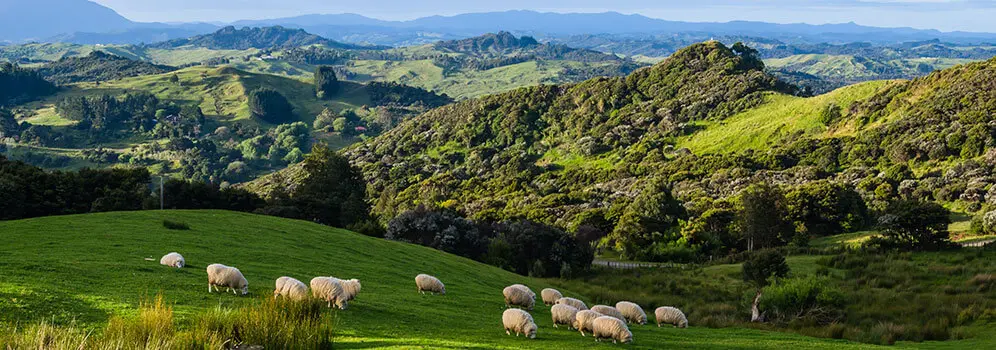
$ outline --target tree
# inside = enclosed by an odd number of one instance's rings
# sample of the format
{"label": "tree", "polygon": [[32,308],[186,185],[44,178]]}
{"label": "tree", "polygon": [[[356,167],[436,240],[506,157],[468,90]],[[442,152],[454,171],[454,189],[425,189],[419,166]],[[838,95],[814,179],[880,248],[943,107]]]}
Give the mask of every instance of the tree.
{"label": "tree", "polygon": [[314,83],[316,90],[316,94],[319,99],[329,99],[334,96],[339,92],[339,82],[333,67],[329,66],[318,66],[314,75]]}
{"label": "tree", "polygon": [[345,157],[333,151],[326,144],[315,144],[312,149],[311,153],[305,157],[304,168],[307,173],[306,177],[292,195],[292,199],[305,219],[336,227],[345,227],[370,220],[370,205],[365,201],[366,189],[366,182],[357,168],[353,167]]}
{"label": "tree", "polygon": [[179,84],[180,80],[177,74],[173,73],[168,79],[168,81],[172,84]]}
{"label": "tree", "polygon": [[869,221],[869,215],[867,207],[860,194],[848,186],[827,181],[819,181],[800,186],[793,189],[785,196],[787,213],[789,217],[795,224],[796,228],[808,235],[821,236],[834,235],[858,230]]}
{"label": "tree", "polygon": [[747,249],[749,251],[771,247],[782,244],[794,233],[791,223],[787,219],[787,211],[785,207],[785,198],[778,188],[766,183],[759,183],[746,188],[741,194],[739,216],[740,224],[745,236]]}
{"label": "tree", "polygon": [[260,88],[250,92],[248,98],[248,103],[252,116],[273,124],[282,124],[293,120],[292,106],[284,96],[275,90],[267,88]]}
{"label": "tree", "polygon": [[762,322],[763,319],[758,306],[760,302],[764,288],[772,283],[773,279],[782,278],[788,275],[790,270],[783,255],[773,250],[766,250],[751,254],[746,262],[744,262],[742,269],[743,280],[756,288],[756,295],[753,301],[751,313],[752,313],[751,322]]}
{"label": "tree", "polygon": [[332,130],[333,126],[333,121],[340,117],[330,109],[326,107],[316,118],[313,124],[313,129],[317,131],[322,131],[327,132]]}
{"label": "tree", "polygon": [[930,202],[910,201],[896,201],[889,205],[884,215],[879,218],[879,227],[883,237],[882,241],[875,240],[879,243],[902,249],[920,251],[929,250],[937,250],[947,247],[951,244],[947,225],[951,223],[949,210],[938,204]]}
{"label": "tree", "polygon": [[674,234],[678,227],[678,222],[686,216],[685,210],[673,196],[670,187],[665,182],[653,179],[627,208],[614,229],[613,238],[616,243],[616,247],[625,258],[633,259],[645,254],[654,244],[663,242],[665,235]]}
{"label": "tree", "polygon": [[12,137],[20,135],[20,125],[16,120],[13,115],[6,110],[0,107],[0,139],[7,137]]}
{"label": "tree", "polygon": [[400,241],[421,245],[477,260],[481,259],[486,251],[488,244],[488,240],[482,236],[476,224],[452,211],[446,210],[430,210],[420,206],[415,210],[405,212],[392,219],[388,225],[385,238]]}

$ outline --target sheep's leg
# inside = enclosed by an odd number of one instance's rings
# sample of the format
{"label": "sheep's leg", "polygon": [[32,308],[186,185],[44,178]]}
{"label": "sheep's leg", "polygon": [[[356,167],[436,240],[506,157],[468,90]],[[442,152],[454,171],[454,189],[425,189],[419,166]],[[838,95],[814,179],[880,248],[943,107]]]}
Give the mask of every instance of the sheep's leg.
{"label": "sheep's leg", "polygon": [[208,290],[210,294],[212,291],[212,286],[209,282],[208,286]]}
{"label": "sheep's leg", "polygon": [[559,328],[557,324],[555,323],[554,322],[554,327],[557,328]]}

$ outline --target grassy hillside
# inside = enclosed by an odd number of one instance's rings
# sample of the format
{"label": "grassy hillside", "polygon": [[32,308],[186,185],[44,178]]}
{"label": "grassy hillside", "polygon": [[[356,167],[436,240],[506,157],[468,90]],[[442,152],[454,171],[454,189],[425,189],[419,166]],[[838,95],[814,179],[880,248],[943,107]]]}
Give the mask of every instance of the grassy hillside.
{"label": "grassy hillside", "polygon": [[[348,310],[338,313],[337,345],[346,348],[407,348],[425,345],[432,348],[518,348],[557,349],[596,346],[590,337],[585,338],[572,331],[552,329],[548,309],[539,305],[533,313],[540,327],[537,340],[509,337],[502,332],[500,318],[504,307],[500,289],[511,283],[526,283],[536,290],[549,286],[546,282],[520,276],[499,269],[422,247],[375,239],[306,222],[220,211],[150,211],[53,217],[0,223],[5,243],[0,249],[0,322],[26,324],[46,320],[64,324],[74,319],[89,327],[100,327],[111,314],[132,314],[139,302],[161,292],[183,318],[210,308],[229,308],[271,295],[274,279],[285,274],[307,281],[315,275],[361,278],[364,289]],[[755,330],[693,328],[687,330],[634,325],[636,344],[626,348],[657,349],[666,346],[697,349],[720,348],[763,349],[777,347],[806,348],[872,348],[864,345]],[[250,282],[250,296],[238,297],[228,294],[207,294],[204,267],[215,262],[238,266]],[[447,296],[422,296],[414,291],[413,276],[419,273],[432,273],[447,283]],[[174,270],[157,265],[159,256],[175,250],[185,255],[189,268]],[[190,231],[170,231],[162,227],[163,218],[189,224]],[[616,348],[611,344],[601,344],[598,348]]]}
{"label": "grassy hillside", "polygon": [[867,99],[891,83],[887,81],[874,81],[850,86],[836,90],[830,93],[808,98],[799,97],[776,93],[771,93],[765,96],[765,102],[761,105],[718,122],[703,122],[695,125],[705,129],[679,139],[678,146],[688,148],[697,154],[724,153],[735,153],[749,149],[760,150],[767,149],[783,141],[786,137],[804,135],[812,137],[821,137],[830,134],[837,136],[853,133],[851,128],[832,129],[820,122],[820,114],[833,104],[839,106],[845,110],[855,101]]}
{"label": "grassy hillside", "polygon": [[[369,103],[369,98],[360,84],[349,84],[335,101],[327,102],[314,98],[314,89],[310,82],[273,75],[250,73],[227,67],[220,68],[196,66],[169,73],[135,77],[98,83],[84,83],[76,84],[57,94],[22,107],[34,111],[27,121],[41,125],[64,125],[69,122],[59,117],[54,107],[56,103],[68,96],[84,95],[89,96],[105,94],[117,95],[130,91],[143,91],[152,93],[162,100],[172,100],[185,103],[197,103],[206,116],[220,117],[224,120],[248,120],[250,116],[247,103],[247,92],[260,87],[273,88],[287,97],[299,119],[309,123],[324,109],[326,104],[340,108],[355,108]],[[173,73],[180,79],[178,83],[168,82]]]}

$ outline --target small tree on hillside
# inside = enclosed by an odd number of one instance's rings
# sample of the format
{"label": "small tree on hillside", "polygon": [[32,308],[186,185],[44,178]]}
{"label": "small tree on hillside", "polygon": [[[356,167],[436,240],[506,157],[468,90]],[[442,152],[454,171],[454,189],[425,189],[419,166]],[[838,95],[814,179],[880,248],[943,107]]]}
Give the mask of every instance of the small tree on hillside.
{"label": "small tree on hillside", "polygon": [[330,66],[318,66],[314,75],[314,83],[316,90],[316,94],[319,99],[327,99],[337,94],[339,90],[339,82],[334,69]]}
{"label": "small tree on hillside", "polygon": [[752,304],[751,315],[752,313],[751,322],[762,322],[763,319],[758,306],[762,297],[763,289],[772,283],[774,279],[785,277],[789,272],[789,268],[785,260],[785,257],[776,251],[770,250],[758,252],[753,253],[743,265],[742,272],[744,281],[750,284],[756,288],[756,295]]}
{"label": "small tree on hillside", "polygon": [[327,145],[317,144],[312,147],[312,152],[305,157],[304,168],[307,173],[307,177],[293,193],[292,200],[304,219],[336,227],[347,228],[352,225],[360,224],[371,220],[369,204],[365,201],[366,189],[366,182],[358,169],[352,166],[346,158],[332,150]]}
{"label": "small tree on hillside", "polygon": [[292,107],[286,98],[278,92],[272,89],[266,88],[260,88],[250,92],[248,98],[248,103],[252,116],[273,124],[283,124],[293,121]]}
{"label": "small tree on hillside", "polygon": [[947,225],[951,223],[949,210],[938,204],[930,202],[908,201],[899,201],[891,204],[886,211],[879,219],[879,227],[883,237],[877,243],[902,249],[922,251],[943,249],[951,244]]}
{"label": "small tree on hillside", "polygon": [[686,213],[680,202],[671,194],[671,189],[664,181],[654,180],[644,188],[644,189],[627,208],[614,229],[612,237],[615,241],[617,249],[627,258],[638,258],[642,254],[651,249],[653,244],[662,241],[667,234],[677,232],[679,220],[686,218]]}

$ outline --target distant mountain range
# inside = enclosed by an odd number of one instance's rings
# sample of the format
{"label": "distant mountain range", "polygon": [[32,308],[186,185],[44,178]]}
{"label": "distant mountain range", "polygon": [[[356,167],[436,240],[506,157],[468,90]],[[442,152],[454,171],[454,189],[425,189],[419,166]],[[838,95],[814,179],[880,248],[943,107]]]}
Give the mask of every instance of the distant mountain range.
{"label": "distant mountain range", "polygon": [[[385,21],[354,14],[311,15],[283,18],[233,22],[234,27],[282,26],[301,29],[337,41],[398,46],[466,38],[492,32],[507,31],[521,35],[530,35],[543,39],[589,34],[662,34],[695,33],[700,36],[752,36],[776,39],[792,43],[834,43],[857,42],[891,43],[937,39],[959,43],[996,42],[995,33],[946,32],[908,28],[883,28],[858,25],[853,23],[820,25],[800,24],[781,24],[741,21],[720,23],[671,21],[612,12],[598,13],[545,13],[530,11],[508,11],[427,17],[406,21]],[[104,6],[85,0],[0,1],[0,41],[19,43],[29,41],[68,42],[87,44],[130,44],[156,42],[210,33],[223,27],[213,24],[197,23],[175,24],[133,22]]]}
{"label": "distant mountain range", "polygon": [[323,45],[331,48],[346,49],[363,49],[372,47],[340,43],[309,33],[301,29],[291,29],[280,26],[261,27],[245,27],[237,30],[234,26],[228,26],[210,34],[199,35],[189,38],[169,40],[148,46],[153,47],[167,49],[185,46],[191,46],[219,50],[244,50],[253,48],[260,49],[288,47],[297,47],[315,45]]}

